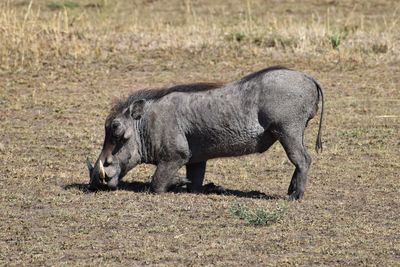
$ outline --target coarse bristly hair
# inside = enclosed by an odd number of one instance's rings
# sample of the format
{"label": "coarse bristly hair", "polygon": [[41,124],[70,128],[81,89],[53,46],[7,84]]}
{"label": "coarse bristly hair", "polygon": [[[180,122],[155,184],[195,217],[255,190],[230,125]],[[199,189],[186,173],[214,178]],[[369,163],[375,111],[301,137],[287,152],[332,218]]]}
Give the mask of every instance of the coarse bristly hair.
{"label": "coarse bristly hair", "polygon": [[253,73],[247,75],[239,80],[240,83],[244,83],[252,80],[258,77],[260,77],[264,74],[277,70],[289,70],[287,67],[279,65],[274,66],[268,67]]}
{"label": "coarse bristly hair", "polygon": [[225,84],[221,82],[200,82],[198,83],[182,84],[169,87],[148,89],[144,89],[133,92],[128,97],[117,100],[113,106],[110,113],[109,117],[112,117],[122,112],[127,108],[134,102],[142,99],[145,100],[156,100],[161,98],[171,93],[176,92],[190,93],[210,90],[222,87]]}
{"label": "coarse bristly hair", "polygon": [[[176,92],[191,93],[205,91],[214,89],[222,87],[225,83],[217,82],[202,82],[198,83],[182,84],[169,87],[150,89],[144,89],[136,91],[131,94],[126,98],[118,100],[111,110],[109,117],[112,117],[122,112],[127,108],[134,102],[142,99],[145,100],[156,100],[161,98],[171,93]],[[269,67],[248,75],[239,80],[240,83],[244,83],[263,75],[263,74],[277,70],[282,70],[289,69],[285,67],[277,65]]]}

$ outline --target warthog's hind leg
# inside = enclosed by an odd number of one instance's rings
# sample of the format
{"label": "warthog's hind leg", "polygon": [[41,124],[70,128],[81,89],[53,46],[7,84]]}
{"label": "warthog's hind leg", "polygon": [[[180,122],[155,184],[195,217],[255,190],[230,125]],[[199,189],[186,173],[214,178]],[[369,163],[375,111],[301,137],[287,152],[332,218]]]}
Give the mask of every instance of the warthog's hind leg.
{"label": "warthog's hind leg", "polygon": [[192,192],[197,193],[202,192],[202,187],[204,179],[205,171],[206,167],[206,163],[205,161],[203,162],[187,164],[186,165],[186,169],[187,179],[191,182],[188,186],[188,192]]}
{"label": "warthog's hind leg", "polygon": [[304,145],[303,137],[304,135],[304,127],[289,127],[284,130],[279,140],[283,146],[290,161],[294,164],[296,168],[293,175],[288,189],[288,193],[291,200],[299,199],[303,198],[306,183],[307,179],[307,173],[311,164],[311,158],[306,149]]}

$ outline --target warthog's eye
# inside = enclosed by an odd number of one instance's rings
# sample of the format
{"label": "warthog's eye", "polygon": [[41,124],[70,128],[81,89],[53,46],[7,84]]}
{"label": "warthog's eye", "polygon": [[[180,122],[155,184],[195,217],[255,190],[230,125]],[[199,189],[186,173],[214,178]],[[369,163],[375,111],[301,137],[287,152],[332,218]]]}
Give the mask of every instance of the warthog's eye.
{"label": "warthog's eye", "polygon": [[120,137],[122,136],[124,132],[124,128],[122,124],[120,123],[122,122],[117,121],[113,121],[111,125],[113,135],[116,137]]}

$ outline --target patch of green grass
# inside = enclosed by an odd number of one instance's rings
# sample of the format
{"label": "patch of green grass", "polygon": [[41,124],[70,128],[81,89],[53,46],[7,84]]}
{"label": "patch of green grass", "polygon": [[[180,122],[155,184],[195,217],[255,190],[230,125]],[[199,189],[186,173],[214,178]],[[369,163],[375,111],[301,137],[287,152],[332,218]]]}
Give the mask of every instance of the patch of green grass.
{"label": "patch of green grass", "polygon": [[354,29],[350,29],[347,27],[345,27],[332,33],[328,36],[331,46],[335,49],[339,49],[339,47],[343,40],[347,38],[350,33],[350,32],[355,31]]}
{"label": "patch of green grass", "polygon": [[48,8],[52,10],[57,10],[66,8],[71,9],[78,8],[79,6],[79,4],[75,2],[70,1],[66,1],[64,2],[52,2],[47,5]]}
{"label": "patch of green grass", "polygon": [[329,36],[329,38],[332,48],[337,49],[338,49],[341,42],[342,38],[341,34],[337,32],[334,33]]}
{"label": "patch of green grass", "polygon": [[258,208],[252,209],[248,207],[244,204],[235,202],[230,208],[229,211],[232,216],[245,221],[251,225],[259,226],[270,225],[279,221],[282,219],[286,212],[286,207],[282,205],[278,205],[275,211],[269,211],[262,208]]}

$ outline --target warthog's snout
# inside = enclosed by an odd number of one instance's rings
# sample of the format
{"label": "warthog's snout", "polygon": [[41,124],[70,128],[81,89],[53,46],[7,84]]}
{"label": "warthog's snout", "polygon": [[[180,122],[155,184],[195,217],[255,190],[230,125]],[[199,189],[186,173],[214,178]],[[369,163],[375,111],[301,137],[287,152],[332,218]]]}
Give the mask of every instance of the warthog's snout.
{"label": "warthog's snout", "polygon": [[108,188],[112,190],[116,190],[118,185],[118,176],[115,176],[110,179],[108,179],[107,184]]}
{"label": "warthog's snout", "polygon": [[100,159],[96,163],[94,167],[91,162],[87,159],[87,165],[89,172],[90,177],[89,188],[91,190],[95,190],[97,189],[106,182],[108,187],[111,189],[116,189],[118,184],[118,173],[116,168],[110,165],[111,166],[104,167],[103,163]]}

